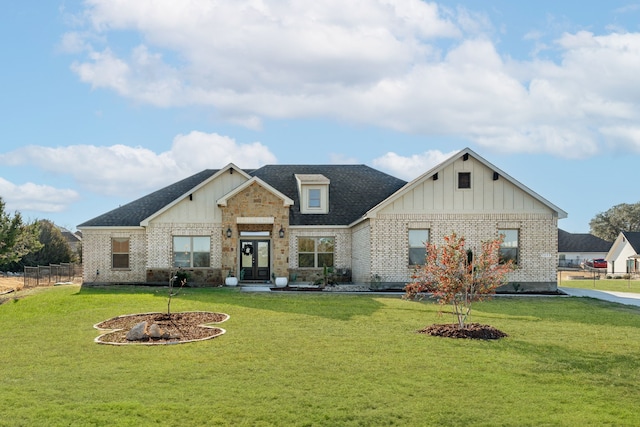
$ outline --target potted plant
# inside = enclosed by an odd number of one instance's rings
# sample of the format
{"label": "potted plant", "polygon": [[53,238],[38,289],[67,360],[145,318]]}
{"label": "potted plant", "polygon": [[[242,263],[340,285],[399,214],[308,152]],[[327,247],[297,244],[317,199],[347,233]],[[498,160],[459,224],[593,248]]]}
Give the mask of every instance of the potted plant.
{"label": "potted plant", "polygon": [[237,286],[238,284],[238,278],[234,276],[232,269],[231,271],[230,269],[227,276],[225,279],[225,285],[230,286]]}

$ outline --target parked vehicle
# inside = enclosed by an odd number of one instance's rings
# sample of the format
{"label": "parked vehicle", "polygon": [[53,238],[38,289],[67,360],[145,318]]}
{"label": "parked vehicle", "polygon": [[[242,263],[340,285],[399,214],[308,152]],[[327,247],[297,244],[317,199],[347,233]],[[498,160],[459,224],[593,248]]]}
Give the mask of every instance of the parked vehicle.
{"label": "parked vehicle", "polygon": [[586,266],[593,268],[607,268],[607,262],[605,259],[599,258],[601,259],[590,259],[586,261]]}

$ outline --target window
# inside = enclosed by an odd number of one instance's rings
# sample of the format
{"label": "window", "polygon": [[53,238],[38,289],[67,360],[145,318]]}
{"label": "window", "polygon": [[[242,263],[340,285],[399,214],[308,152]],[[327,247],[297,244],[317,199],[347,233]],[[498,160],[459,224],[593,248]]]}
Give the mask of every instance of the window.
{"label": "window", "polygon": [[210,265],[210,237],[206,236],[173,236],[173,266],[186,268],[209,267]]}
{"label": "window", "polygon": [[329,190],[330,180],[325,176],[321,174],[295,174],[300,202],[300,212],[303,214],[325,214],[329,212]]}
{"label": "window", "polygon": [[458,175],[458,188],[461,189],[470,189],[471,187],[471,173],[469,172],[459,172]]}
{"label": "window", "polygon": [[301,268],[312,268],[333,267],[334,263],[334,238],[330,237],[311,238],[305,237],[300,237],[298,240],[298,266]]}
{"label": "window", "polygon": [[321,206],[321,193],[320,189],[309,189],[308,192],[308,207],[311,208],[320,208]]}
{"label": "window", "polygon": [[500,254],[501,262],[505,262],[509,260],[513,261],[514,265],[517,265],[519,261],[519,230],[515,229],[499,229],[498,234],[503,236],[503,241],[500,248]]}
{"label": "window", "polygon": [[117,269],[129,269],[129,238],[112,238],[112,268]]}
{"label": "window", "polygon": [[424,265],[426,256],[426,244],[429,240],[429,229],[410,229],[408,233],[409,245],[409,265]]}

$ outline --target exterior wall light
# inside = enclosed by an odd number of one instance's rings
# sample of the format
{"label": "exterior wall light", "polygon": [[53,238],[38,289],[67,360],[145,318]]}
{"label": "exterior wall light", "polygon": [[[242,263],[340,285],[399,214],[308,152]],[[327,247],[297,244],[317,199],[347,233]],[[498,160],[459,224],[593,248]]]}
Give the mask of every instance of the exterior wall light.
{"label": "exterior wall light", "polygon": [[231,238],[232,236],[232,231],[230,227],[226,230],[226,236],[227,238]]}
{"label": "exterior wall light", "polygon": [[282,225],[279,231],[279,236],[280,238],[284,238],[285,232],[284,227],[283,229]]}

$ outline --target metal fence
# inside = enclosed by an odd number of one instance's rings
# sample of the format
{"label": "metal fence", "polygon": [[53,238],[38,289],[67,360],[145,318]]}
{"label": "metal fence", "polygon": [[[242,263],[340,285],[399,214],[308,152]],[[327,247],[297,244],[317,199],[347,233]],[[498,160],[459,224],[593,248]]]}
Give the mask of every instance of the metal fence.
{"label": "metal fence", "polygon": [[73,282],[75,278],[82,278],[82,264],[66,263],[59,264],[51,264],[47,266],[27,267],[24,268],[24,288],[30,288],[42,286],[49,286],[53,284],[60,283]]}

